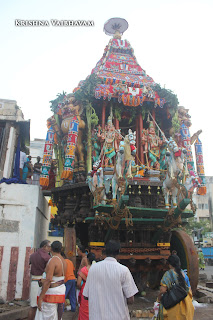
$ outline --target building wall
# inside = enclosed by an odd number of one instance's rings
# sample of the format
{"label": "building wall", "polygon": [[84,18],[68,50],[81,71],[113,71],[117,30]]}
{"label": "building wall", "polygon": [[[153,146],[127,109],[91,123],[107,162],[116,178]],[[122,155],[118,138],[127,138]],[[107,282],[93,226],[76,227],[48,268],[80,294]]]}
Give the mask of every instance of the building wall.
{"label": "building wall", "polygon": [[17,102],[14,100],[12,100],[0,99],[0,116],[1,120],[16,120],[17,108],[16,109]]}
{"label": "building wall", "polygon": [[206,186],[207,190],[206,195],[203,196],[197,195],[194,196],[194,200],[196,204],[197,208],[196,212],[196,216],[195,216],[198,222],[201,220],[206,220],[210,221],[211,224],[212,222],[212,218],[211,209],[211,205],[213,197],[213,177],[209,176],[207,176],[205,177],[206,181]]}
{"label": "building wall", "polygon": [[34,165],[37,161],[36,159],[38,155],[39,156],[41,157],[41,164],[42,162],[43,156],[45,143],[45,139],[36,139],[38,138],[34,139],[34,141],[30,141],[30,154],[32,157],[32,162]]}
{"label": "building wall", "polygon": [[3,177],[8,178],[12,176],[14,158],[15,150],[17,143],[17,138],[19,134],[27,143],[29,140],[29,130],[27,133],[25,125],[30,126],[29,121],[25,121],[21,109],[17,105],[16,101],[12,100],[0,99],[0,124],[1,128],[0,143],[0,181]]}
{"label": "building wall", "polygon": [[4,183],[0,185],[0,271],[0,298],[6,301],[10,301],[14,299],[23,299],[25,300],[29,298],[29,290],[30,278],[29,274],[30,270],[29,261],[29,255],[33,252],[34,248],[38,248],[41,241],[47,238],[47,233],[49,221],[49,216],[48,203],[43,196],[39,186],[15,184],[8,185]]}
{"label": "building wall", "polygon": [[0,159],[0,179],[4,178],[3,177],[3,174],[4,170],[5,162],[7,151],[8,142],[9,138],[10,130],[12,126],[10,122],[7,122],[1,121],[1,115],[0,118],[1,124],[3,124],[4,130],[4,132],[1,137],[1,142]]}

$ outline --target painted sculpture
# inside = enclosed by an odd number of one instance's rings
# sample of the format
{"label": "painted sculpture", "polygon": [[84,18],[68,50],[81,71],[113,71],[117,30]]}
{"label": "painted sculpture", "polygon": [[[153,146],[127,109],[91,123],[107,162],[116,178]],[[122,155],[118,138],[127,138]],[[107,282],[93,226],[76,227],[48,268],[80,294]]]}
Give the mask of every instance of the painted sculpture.
{"label": "painted sculpture", "polygon": [[184,158],[185,149],[181,150],[177,145],[175,141],[171,138],[168,142],[168,150],[166,155],[167,169],[166,177],[164,181],[163,182],[163,191],[165,198],[165,207],[168,208],[170,207],[169,195],[171,195],[172,201],[171,203],[172,207],[176,208],[177,206],[177,201],[178,187],[180,183],[181,183],[183,179],[184,168],[185,156]]}
{"label": "painted sculpture", "polygon": [[165,140],[164,135],[162,138],[156,134],[155,130],[155,126],[153,121],[149,121],[149,127],[147,130],[145,129],[142,130],[142,140],[141,142],[144,147],[144,152],[146,159],[147,166],[151,168],[162,169],[164,168],[165,162],[165,157],[166,149],[164,148],[165,144]]}
{"label": "painted sculpture", "polygon": [[[83,141],[83,135],[85,127],[85,123],[82,118],[83,108],[81,104],[77,102],[73,94],[69,94],[63,98],[61,103],[58,104],[53,116],[48,119],[48,125],[52,133],[51,152],[53,152],[53,146],[58,158],[58,179],[67,182],[73,180],[73,172],[78,173],[81,181],[85,181],[85,161]],[[42,173],[40,177],[40,183],[43,188],[48,187],[49,176],[48,169],[50,169],[52,154],[46,167],[48,153],[45,148],[44,153],[42,169]],[[48,139],[45,145],[50,146]]]}
{"label": "painted sculpture", "polygon": [[[198,139],[199,131],[191,137],[189,131],[191,124],[191,118],[187,109],[181,106],[178,107],[178,102],[172,93],[167,92],[168,97],[174,101],[175,105],[170,105],[165,98],[161,98],[161,89],[146,73],[137,63],[133,51],[127,40],[121,40],[121,35],[117,30],[106,48],[103,56],[92,71],[92,75],[85,80],[80,82],[72,94],[64,95],[55,107],[53,116],[47,119],[54,133],[54,144],[59,159],[60,179],[66,183],[84,182],[87,175],[87,182],[93,195],[99,192],[100,196],[95,198],[96,205],[100,202],[120,199],[121,195],[127,192],[127,186],[132,183],[162,183],[166,208],[177,206],[179,185],[185,185],[185,189],[191,196],[195,188],[204,187],[205,181],[203,176],[202,149]],[[190,145],[196,140],[198,174],[196,173]],[[148,194],[151,194],[151,186],[148,185]],[[123,185],[125,185],[125,191],[120,192]],[[87,168],[84,162],[87,158]],[[41,185],[43,182],[43,176],[41,176]]]}
{"label": "painted sculpture", "polygon": [[[49,178],[50,165],[54,150],[57,161],[57,187],[51,190],[52,200],[57,206],[58,212],[53,224],[67,227],[72,232],[73,240],[76,236],[80,242],[101,257],[103,246],[110,239],[120,240],[122,246],[119,259],[135,273],[134,278],[139,280],[137,284],[140,291],[147,286],[147,273],[155,279],[155,286],[159,285],[161,271],[166,269],[165,262],[173,249],[183,258],[182,267],[189,268],[190,284],[195,292],[198,276],[196,265],[198,261],[191,239],[179,227],[185,218],[193,217],[196,211],[192,197],[195,190],[200,194],[205,194],[205,185],[204,168],[201,142],[199,137],[200,131],[191,136],[189,131],[191,120],[188,109],[180,106],[176,95],[170,90],[163,88],[154,81],[137,62],[134,51],[129,42],[121,37],[129,25],[124,19],[114,18],[106,22],[104,29],[107,34],[112,36],[101,57],[89,76],[74,89],[72,94],[67,95],[63,92],[56,99],[51,101],[52,116],[48,119],[48,125],[51,135],[47,137],[46,147],[51,144],[51,152],[45,149],[42,169],[41,182],[43,186]],[[196,150],[197,173],[191,149],[194,142]]]}
{"label": "painted sculpture", "polygon": [[112,122],[112,118],[113,117],[109,116],[105,130],[101,130],[101,126],[99,124],[98,129],[98,131],[97,136],[103,145],[101,153],[101,157],[105,167],[112,166],[113,164],[113,160],[115,157],[117,150],[118,150],[119,142],[122,138],[119,131],[116,130]]}

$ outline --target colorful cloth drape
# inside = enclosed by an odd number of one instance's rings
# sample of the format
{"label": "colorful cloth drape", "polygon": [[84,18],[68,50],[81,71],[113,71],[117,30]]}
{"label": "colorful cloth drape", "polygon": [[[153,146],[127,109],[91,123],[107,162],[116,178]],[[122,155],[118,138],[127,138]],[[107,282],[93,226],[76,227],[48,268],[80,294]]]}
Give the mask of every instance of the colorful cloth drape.
{"label": "colorful cloth drape", "polygon": [[40,176],[40,185],[43,186],[48,186],[49,184],[49,173],[51,165],[53,152],[54,134],[54,130],[50,127],[47,133],[45,145],[44,150],[43,160],[42,165],[42,172]]}
{"label": "colorful cloth drape", "polygon": [[[165,309],[161,303],[160,303],[158,316],[157,319],[160,320],[167,320],[165,319],[172,320],[181,320],[185,319],[189,320],[193,320],[194,312],[194,308],[192,302],[192,294],[190,289],[189,289],[187,285],[186,287],[188,294],[186,298],[176,305],[170,309]],[[170,290],[172,286],[174,280],[177,284],[178,282],[178,277],[176,272],[172,270],[166,271],[161,281],[161,286],[166,286],[168,290]]]}
{"label": "colorful cloth drape", "polygon": [[180,131],[181,137],[183,143],[183,147],[187,150],[187,167],[190,175],[195,177],[198,178],[197,174],[195,170],[194,160],[193,157],[191,145],[191,138],[190,134],[189,129],[185,124],[182,124],[181,127]]}
{"label": "colorful cloth drape", "polygon": [[72,180],[73,176],[74,164],[75,152],[78,136],[79,120],[78,122],[77,116],[75,116],[70,123],[69,128],[68,134],[66,151],[65,158],[64,169],[61,176],[61,179],[66,180]]}
{"label": "colorful cloth drape", "polygon": [[202,144],[199,138],[198,138],[195,143],[194,146],[195,146],[196,164],[197,168],[197,172],[201,180],[201,186],[199,188],[197,193],[200,195],[205,195],[206,193],[205,179],[204,164],[203,159]]}

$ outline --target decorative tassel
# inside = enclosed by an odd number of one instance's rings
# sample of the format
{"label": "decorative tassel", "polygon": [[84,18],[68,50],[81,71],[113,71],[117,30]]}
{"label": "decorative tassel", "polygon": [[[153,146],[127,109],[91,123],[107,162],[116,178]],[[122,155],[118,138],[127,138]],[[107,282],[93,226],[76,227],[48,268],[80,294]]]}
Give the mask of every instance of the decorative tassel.
{"label": "decorative tassel", "polygon": [[205,195],[206,194],[205,179],[204,165],[203,158],[202,144],[199,138],[198,137],[194,145],[195,147],[196,163],[198,176],[199,176],[201,181],[201,185],[198,189],[198,190],[197,194],[201,195]]}
{"label": "decorative tassel", "polygon": [[42,172],[40,176],[40,185],[44,187],[47,187],[49,184],[49,172],[51,165],[52,161],[53,149],[54,135],[54,131],[51,126],[48,130],[47,134],[46,139],[44,150],[43,160],[42,165]]}
{"label": "decorative tassel", "polygon": [[78,136],[78,132],[79,122],[76,116],[75,116],[72,120],[70,124],[68,134],[66,151],[65,158],[64,169],[61,176],[61,179],[66,180],[72,180],[73,176],[74,164],[75,152]]}

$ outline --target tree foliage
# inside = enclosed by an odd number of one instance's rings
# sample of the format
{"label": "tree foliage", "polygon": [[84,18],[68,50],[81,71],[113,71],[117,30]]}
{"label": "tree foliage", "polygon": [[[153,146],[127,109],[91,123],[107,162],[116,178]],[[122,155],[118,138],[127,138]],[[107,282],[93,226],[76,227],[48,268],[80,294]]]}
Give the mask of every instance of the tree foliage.
{"label": "tree foliage", "polygon": [[188,223],[185,227],[185,231],[190,235],[192,236],[194,231],[201,229],[201,233],[203,236],[206,232],[210,232],[211,230],[210,224],[208,220],[200,220],[198,223],[193,217],[188,219]]}

